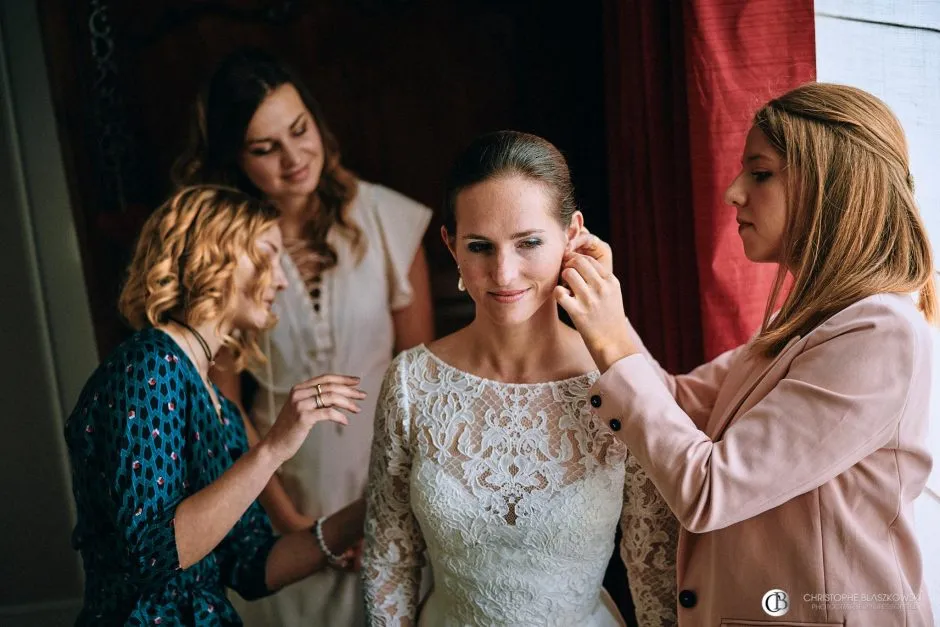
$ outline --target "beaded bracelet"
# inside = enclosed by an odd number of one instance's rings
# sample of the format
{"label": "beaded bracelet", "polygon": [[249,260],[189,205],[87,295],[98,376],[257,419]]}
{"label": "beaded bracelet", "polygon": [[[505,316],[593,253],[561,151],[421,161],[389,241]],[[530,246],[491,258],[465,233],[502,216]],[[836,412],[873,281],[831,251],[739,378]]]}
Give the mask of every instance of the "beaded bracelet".
{"label": "beaded bracelet", "polygon": [[327,517],[323,516],[317,520],[313,530],[317,540],[320,549],[329,560],[334,563],[338,563],[342,561],[342,556],[338,556],[329,550],[323,537],[322,526]]}

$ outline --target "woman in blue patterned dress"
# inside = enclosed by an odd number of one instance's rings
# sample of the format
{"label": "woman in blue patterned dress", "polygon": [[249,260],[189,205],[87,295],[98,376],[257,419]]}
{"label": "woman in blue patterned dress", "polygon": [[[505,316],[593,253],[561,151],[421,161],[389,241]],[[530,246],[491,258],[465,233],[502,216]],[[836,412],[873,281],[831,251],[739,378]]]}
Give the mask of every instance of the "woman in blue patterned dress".
{"label": "woman in blue patterned dress", "polygon": [[259,355],[255,336],[275,321],[269,307],[286,282],[278,262],[282,244],[275,208],[232,189],[203,186],[183,189],[153,214],[143,228],[120,300],[121,312],[138,331],[104,360],[87,383],[65,427],[78,517],[72,543],[82,554],[87,582],[78,625],[241,625],[241,621],[226,598],[224,588],[232,588],[245,598],[258,598],[318,571],[361,538],[363,510],[361,500],[311,528],[277,537],[256,499],[277,468],[295,453],[315,423],[326,420],[346,425],[345,412],[358,413],[358,378],[326,374],[296,385],[270,432],[250,450],[239,411],[209,383],[207,373],[221,345],[232,350],[237,368]]}

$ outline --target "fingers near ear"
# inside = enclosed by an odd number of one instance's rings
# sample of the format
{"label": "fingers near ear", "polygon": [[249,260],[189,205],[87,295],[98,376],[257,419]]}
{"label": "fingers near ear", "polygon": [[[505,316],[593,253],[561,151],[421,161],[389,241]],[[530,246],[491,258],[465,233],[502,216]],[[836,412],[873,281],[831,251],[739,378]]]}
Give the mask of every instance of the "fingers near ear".
{"label": "fingers near ear", "polygon": [[601,274],[598,270],[597,266],[591,263],[592,259],[584,255],[575,255],[574,259],[570,262],[570,267],[576,271],[586,284],[595,284],[602,281]]}
{"label": "fingers near ear", "polygon": [[562,277],[567,284],[574,297],[584,299],[591,290],[577,267],[569,267],[562,271]]}
{"label": "fingers near ear", "polygon": [[553,295],[557,303],[570,314],[572,311],[572,307],[576,305],[576,300],[570,290],[562,286],[556,286],[553,291]]}
{"label": "fingers near ear", "polygon": [[602,278],[606,279],[613,275],[607,270],[605,266],[596,259],[589,256],[585,256],[586,261],[592,266],[597,274]]}

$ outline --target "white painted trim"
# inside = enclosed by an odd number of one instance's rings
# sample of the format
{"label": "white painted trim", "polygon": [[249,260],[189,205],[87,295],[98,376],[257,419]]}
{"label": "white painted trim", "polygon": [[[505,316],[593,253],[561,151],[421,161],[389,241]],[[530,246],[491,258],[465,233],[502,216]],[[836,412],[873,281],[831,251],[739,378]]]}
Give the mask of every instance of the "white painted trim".
{"label": "white painted trim", "polygon": [[[53,563],[42,565],[44,569],[81,573],[78,554],[68,549],[68,534],[75,519],[66,449],[62,432],[64,421],[86,379],[98,361],[76,233],[49,83],[40,23],[35,3],[18,0],[0,0],[0,166],[3,170],[4,189],[3,208],[18,230],[3,234],[15,239],[23,255],[15,261],[23,284],[29,286],[30,338],[25,348],[36,365],[35,389],[8,392],[37,394],[42,401],[32,405],[34,413],[29,416],[29,434],[49,438],[49,451],[56,461],[54,471],[38,477],[16,477],[15,481],[30,481],[37,490],[61,495],[62,501],[50,515],[59,518],[62,537],[43,539],[62,546]],[[36,603],[0,606],[3,627],[72,625],[82,601],[67,597],[81,591],[80,581],[75,580],[65,588],[44,586],[35,577],[37,564],[15,564],[17,570],[30,572],[28,598]],[[13,537],[11,541],[27,547],[37,539]],[[5,508],[1,517],[18,516],[16,508]],[[4,559],[28,560],[25,551]],[[6,595],[4,601],[19,600]]]}
{"label": "white painted trim", "polygon": [[3,116],[9,132],[11,156],[15,162],[17,197],[14,202],[27,228],[33,277],[43,301],[36,306],[41,313],[47,333],[43,347],[58,394],[58,404],[64,418],[71,410],[84,383],[98,363],[98,358],[80,251],[58,136],[38,15],[34,4],[17,0],[0,0],[0,35],[2,39],[3,87],[8,95]]}

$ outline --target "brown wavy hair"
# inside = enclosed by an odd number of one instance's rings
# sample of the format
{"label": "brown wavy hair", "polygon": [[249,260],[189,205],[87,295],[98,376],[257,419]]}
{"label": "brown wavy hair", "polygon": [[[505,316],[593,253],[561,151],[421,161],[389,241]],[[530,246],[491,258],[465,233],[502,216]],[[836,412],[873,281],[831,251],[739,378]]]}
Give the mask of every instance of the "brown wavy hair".
{"label": "brown wavy hair", "polygon": [[[251,197],[237,189],[203,185],[182,188],[152,214],[142,228],[119,300],[119,311],[134,329],[164,324],[174,317],[194,326],[210,320],[218,320],[220,326],[234,318],[237,296],[234,275],[240,256],[246,252],[258,271],[257,278],[251,288],[251,296],[260,304],[272,278],[271,260],[256,245],[257,236],[278,222],[278,213],[271,204]],[[242,331],[236,335],[223,334],[223,344],[232,350],[237,368],[242,369],[248,359],[264,360],[257,344],[257,331]],[[272,313],[268,328],[277,322]]]}
{"label": "brown wavy hair", "polygon": [[308,208],[308,219],[303,231],[310,249],[322,259],[320,271],[332,268],[337,264],[337,252],[327,241],[328,232],[335,225],[342,236],[349,240],[359,259],[366,247],[361,230],[348,214],[357,191],[357,177],[342,165],[339,143],[327,125],[320,106],[310,91],[291,68],[261,50],[242,49],[226,57],[217,68],[195,104],[189,145],[173,167],[173,180],[178,185],[212,183],[235,187],[257,198],[262,198],[263,194],[242,171],[239,161],[250,121],[265,98],[280,86],[290,84],[296,88],[305,106],[310,112],[322,138],[324,153],[324,163],[320,180]]}
{"label": "brown wavy hair", "polygon": [[[906,139],[899,121],[881,100],[858,88],[824,83],[808,83],[769,102],[756,113],[753,124],[761,131],[785,161],[787,209],[786,226],[782,246],[782,262],[767,303],[762,329],[754,344],[756,350],[774,357],[793,336],[806,334],[832,315],[863,298],[880,293],[919,293],[918,307],[929,322],[936,324],[938,311],[934,266],[930,243],[915,200]],[[793,274],[793,284],[776,316],[771,312],[781,293],[789,269]]]}

